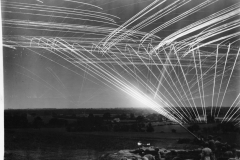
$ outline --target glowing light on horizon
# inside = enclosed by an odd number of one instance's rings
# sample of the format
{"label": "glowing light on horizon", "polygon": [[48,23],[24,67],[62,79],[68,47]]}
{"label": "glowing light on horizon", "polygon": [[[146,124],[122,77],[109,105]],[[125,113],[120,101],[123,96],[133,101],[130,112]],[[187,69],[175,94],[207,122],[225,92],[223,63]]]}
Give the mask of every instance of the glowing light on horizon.
{"label": "glowing light on horizon", "polygon": [[[164,7],[166,0],[161,1],[155,0],[134,16],[121,25],[117,24],[114,19],[121,19],[118,17],[104,12],[96,11],[44,5],[45,4],[30,4],[24,3],[3,1],[2,5],[7,9],[3,11],[7,14],[13,14],[29,15],[43,18],[48,17],[52,19],[61,19],[61,21],[50,21],[15,19],[3,19],[3,26],[16,29],[30,29],[36,31],[51,33],[58,32],[56,36],[43,34],[38,36],[24,35],[3,35],[3,46],[14,49],[20,47],[24,47],[41,56],[50,60],[54,63],[58,63],[52,58],[45,55],[40,52],[42,49],[47,51],[52,55],[59,57],[77,68],[85,74],[89,75],[107,86],[111,88],[120,90],[162,115],[175,122],[182,124],[192,122],[191,118],[195,117],[195,121],[201,121],[202,116],[206,122],[207,113],[206,108],[206,98],[211,96],[211,115],[218,117],[224,101],[226,93],[229,91],[229,84],[239,65],[239,46],[234,45],[239,39],[235,40],[232,44],[227,45],[223,42],[232,38],[236,38],[240,35],[240,31],[219,37],[219,35],[238,28],[240,24],[240,20],[235,18],[240,14],[239,6],[239,2],[208,16],[172,33],[164,38],[157,36],[156,34],[169,26],[209,6],[218,2],[218,0],[208,0],[203,2],[171,19],[148,32],[143,32],[142,29],[191,2],[190,0],[184,1],[177,0]],[[239,109],[233,109],[238,105],[239,93],[238,95],[226,113],[222,121],[226,121],[235,120]],[[78,3],[100,9],[104,11],[101,7],[89,3],[85,3],[74,0],[63,0],[67,3]],[[46,69],[55,79],[60,84],[64,87],[63,83],[56,73],[50,68]],[[68,20],[78,20],[86,22],[95,23],[95,25],[83,24],[74,24],[64,22]],[[221,99],[219,107],[213,112],[213,105],[218,106],[219,99]],[[201,105],[201,112],[197,107],[197,100],[199,100]],[[53,86],[45,82],[48,87],[58,92]],[[82,32],[86,37],[74,36]],[[139,22],[144,16],[149,16],[140,22]],[[67,37],[67,32],[74,35]],[[163,7],[159,10],[155,11],[157,7]],[[73,70],[74,74],[80,74]],[[227,83],[224,81],[228,76]],[[63,63],[58,65],[64,67]],[[215,95],[218,96],[215,102]],[[48,13],[52,13],[51,17]],[[208,91],[212,95],[207,94]],[[191,35],[196,32],[197,34]]]}

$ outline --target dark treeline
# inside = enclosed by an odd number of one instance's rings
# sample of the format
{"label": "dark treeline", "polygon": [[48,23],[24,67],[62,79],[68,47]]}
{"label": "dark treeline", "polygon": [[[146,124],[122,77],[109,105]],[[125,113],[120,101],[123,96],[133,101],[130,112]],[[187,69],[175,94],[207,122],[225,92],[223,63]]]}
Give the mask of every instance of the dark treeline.
{"label": "dark treeline", "polygon": [[[143,116],[139,116],[135,117],[134,116],[128,117],[124,114],[119,115],[112,117],[110,113],[104,113],[102,117],[98,116],[92,116],[94,115],[90,113],[88,117],[82,117],[78,119],[79,120],[71,124],[66,126],[67,131],[72,132],[91,131],[109,131],[122,132],[120,131],[126,132],[130,131],[139,132],[147,131],[148,132],[153,132],[154,130],[151,124],[152,123],[150,123],[146,125],[144,124],[145,120]],[[120,119],[121,117],[121,121],[114,120],[116,119]]]}
{"label": "dark treeline", "polygon": [[[90,113],[86,116],[82,117],[76,117],[76,115],[68,116],[61,114],[57,114],[55,113],[50,116],[51,117],[48,121],[44,121],[44,116],[40,116],[34,113],[29,113],[31,114],[20,112],[20,113],[15,111],[11,113],[9,112],[5,112],[4,119],[4,126],[7,130],[7,128],[33,128],[37,129],[46,128],[65,128],[69,132],[93,131],[133,131],[138,132],[142,131],[153,132],[154,129],[150,122],[146,124],[147,121],[145,117],[140,115],[136,116],[132,113],[128,114],[123,113],[121,114],[116,114],[112,115],[111,113],[107,112],[101,116]],[[152,113],[152,117],[156,118],[156,115]],[[31,120],[30,122],[29,116]]]}
{"label": "dark treeline", "polygon": [[[151,110],[142,109],[122,108],[115,108],[111,109],[28,109],[16,110],[10,109],[4,111],[4,127],[7,128],[64,128],[69,132],[82,131],[133,131],[140,132],[142,131],[153,132],[154,128],[150,122],[160,122],[168,120],[159,114],[155,113]],[[190,116],[186,116],[185,119],[191,124],[200,123],[195,119],[197,118],[193,112],[189,110]],[[213,123],[218,122],[213,117],[208,114],[207,119],[207,123]],[[227,112],[228,108],[223,108],[222,110]],[[219,127],[215,128],[212,130],[219,130]],[[208,113],[211,107],[207,107]],[[228,131],[228,128],[223,129]],[[206,128],[205,131],[209,131]],[[217,108],[213,108],[213,110]],[[204,121],[201,123],[205,123]],[[221,112],[218,113],[222,114]],[[188,129],[191,130],[192,128]]]}
{"label": "dark treeline", "polygon": [[46,108],[41,109],[7,109],[4,111],[5,113],[14,114],[26,114],[45,115],[58,115],[62,114],[66,115],[81,114],[87,114],[87,115],[92,113],[97,114],[103,114],[109,112],[107,113],[114,114],[124,114],[133,113],[138,115],[142,114],[146,114],[155,113],[155,111],[145,108],[146,109],[140,108],[76,108],[78,109],[72,108],[57,109],[55,108]]}
{"label": "dark treeline", "polygon": [[218,123],[217,125],[211,127],[207,127],[199,128],[201,127],[197,124],[193,124],[186,128],[190,131],[194,133],[194,132],[198,132],[200,131],[206,134],[209,133],[226,133],[235,132],[239,132],[240,130],[238,126],[234,125],[234,123],[230,122],[226,122],[222,123]]}

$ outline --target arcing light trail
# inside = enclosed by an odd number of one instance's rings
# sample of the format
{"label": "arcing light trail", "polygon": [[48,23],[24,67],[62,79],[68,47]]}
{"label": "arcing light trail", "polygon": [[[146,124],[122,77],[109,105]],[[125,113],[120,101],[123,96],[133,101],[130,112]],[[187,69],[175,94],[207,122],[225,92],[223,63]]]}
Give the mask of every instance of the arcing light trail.
{"label": "arcing light trail", "polygon": [[[41,38],[37,39],[35,36],[34,41],[31,41],[31,45],[34,45],[34,43],[38,43],[36,44],[41,48],[49,49],[49,50],[53,51],[66,52],[61,54],[65,56],[68,54],[68,55],[70,55],[65,58],[69,60],[74,60],[74,61],[71,62],[78,65],[84,64],[86,63],[78,63],[78,62],[85,61],[90,65],[94,65],[91,67],[91,71],[95,73],[93,74],[98,74],[98,71],[94,70],[94,68],[98,68],[102,64],[106,65],[106,61],[104,57],[103,61],[102,58],[95,54],[91,53],[85,48],[79,45],[75,44],[74,47],[66,42],[64,44],[64,40],[59,38],[57,39],[53,39],[48,41],[46,38]],[[115,85],[116,82],[112,82],[110,79],[113,79],[118,82],[119,80],[115,74],[115,78],[112,74],[109,73],[108,69],[106,70],[101,70],[101,72],[105,72],[103,73],[108,75],[106,76],[100,74],[101,77],[104,78],[111,83]],[[124,58],[124,57],[129,61],[129,65],[131,62],[134,66],[134,62],[127,58],[126,57],[124,53],[120,52],[122,50],[118,51],[123,54],[122,57],[116,56],[117,57],[111,61],[113,62],[109,64],[116,64],[119,66],[129,66],[124,64],[121,65],[116,59],[120,60],[120,58]],[[83,57],[80,55],[72,57],[74,52],[80,52],[84,51],[84,50],[89,52],[91,55],[95,57],[95,60],[93,57],[90,59],[86,57]],[[171,63],[171,59],[168,57],[169,62],[172,66],[172,72],[173,70],[178,78],[177,73],[175,69],[174,70],[174,65],[172,64],[175,61],[175,65],[177,61],[178,62],[180,66],[182,62],[174,60]],[[142,84],[142,85],[146,85],[145,81],[138,75],[134,75],[139,78],[138,81],[143,83]],[[160,62],[162,61],[158,54],[158,58],[154,57],[155,61],[158,59]],[[134,73],[133,71],[128,67],[130,73]],[[168,78],[172,78],[169,72],[168,74]],[[170,81],[176,86],[178,84],[175,84],[173,80]],[[100,63],[95,63],[93,62],[97,60]],[[196,68],[203,68],[200,65]],[[54,40],[54,43],[50,43],[50,42]],[[181,80],[177,81],[181,84]],[[172,105],[171,108],[174,108],[174,105]],[[77,49],[76,46],[80,46]],[[67,48],[70,51],[66,51]],[[135,66],[137,70],[139,68]],[[199,78],[202,78],[201,74]],[[117,87],[119,87],[118,83],[117,85],[116,83]],[[130,92],[123,90],[128,93]],[[184,92],[184,88],[182,87],[182,88]],[[78,60],[77,63],[75,60]],[[109,66],[105,66],[105,68],[107,67]],[[112,78],[108,78],[106,77],[110,77]],[[147,88],[148,90],[151,88]],[[170,95],[172,94],[168,92]],[[72,41],[69,42],[73,43]],[[167,80],[165,77],[164,80],[165,78],[167,82]],[[180,116],[184,117],[183,115]],[[169,86],[171,86],[170,83]],[[188,112],[184,113],[187,114],[187,113]],[[60,53],[55,53],[58,54]],[[127,68],[122,68],[125,69]],[[115,72],[117,71],[112,71]],[[120,76],[122,75],[117,75]],[[175,95],[176,97],[176,92]]]}
{"label": "arcing light trail", "polygon": [[[100,7],[90,4],[81,4],[86,5],[99,10],[98,11],[67,8],[69,7],[51,6],[40,4],[33,4],[3,1],[3,5],[5,14],[14,15],[18,14],[36,16],[37,20],[18,18],[7,18],[3,19],[3,26],[14,29],[26,29],[38,32],[44,31],[49,35],[4,35],[3,40],[3,46],[11,48],[25,47],[54,62],[54,59],[42,54],[41,50],[47,50],[49,54],[59,57],[92,77],[111,88],[119,89],[164,116],[181,125],[185,123],[190,123],[194,121],[200,121],[200,117],[203,116],[205,122],[207,115],[207,104],[206,100],[211,92],[211,115],[218,117],[224,101],[229,90],[230,81],[235,77],[239,71],[239,46],[234,45],[239,39],[230,44],[225,44],[222,42],[240,36],[240,32],[236,32],[221,36],[220,35],[239,28],[240,22],[236,17],[240,14],[239,3],[234,4],[178,30],[165,37],[157,36],[164,29],[205,8],[217,3],[221,0],[211,0],[205,1],[171,19],[148,32],[141,31],[146,27],[190,3],[191,1],[182,1],[178,0],[166,5],[167,0],[160,1],[155,0],[134,16],[121,25],[114,21],[120,17],[99,11]],[[239,113],[237,108],[239,95],[238,95],[225,115],[223,121],[235,120]],[[54,37],[55,32],[61,33],[64,32],[75,36],[61,37]],[[56,74],[48,69],[58,82],[64,85]],[[212,111],[215,103],[217,107],[220,98],[221,98],[220,105],[217,109],[218,113]],[[44,20],[50,13],[53,19],[52,22]],[[76,3],[79,1],[65,0],[65,3]],[[94,25],[86,24],[78,24],[83,21],[90,23],[95,23]],[[83,33],[85,37],[78,36]],[[149,16],[143,20],[143,16]],[[64,24],[62,19],[67,20]],[[78,21],[73,24],[72,20]],[[201,109],[196,106],[200,104]]]}
{"label": "arcing light trail", "polygon": [[67,0],[63,0],[66,1],[77,3],[78,3],[82,4],[87,5],[98,8],[102,10],[102,8],[95,5],[89,4],[90,3],[85,3],[77,1]]}
{"label": "arcing light trail", "polygon": [[[133,97],[139,100],[144,104],[152,105],[150,107],[155,110],[159,112],[161,112],[161,114],[168,114],[164,116],[166,116],[171,119],[175,121],[178,121],[173,117],[169,117],[171,114],[167,112],[165,109],[158,105],[154,102],[152,102],[148,97],[147,99],[146,95],[142,95],[139,91],[134,90],[131,88],[125,83],[115,76],[112,75],[107,69],[102,67],[98,64],[99,65],[90,66],[89,69],[89,70],[93,72],[99,76],[115,86],[116,87],[122,90]],[[85,57],[77,52],[78,51],[74,50],[71,49],[73,48],[69,48],[70,52],[72,50],[73,54],[82,58],[85,59]],[[97,66],[98,69],[96,69],[96,66]],[[163,112],[164,110],[165,110],[165,112]],[[92,60],[87,60],[90,61]],[[99,70],[100,72],[97,71]],[[67,53],[69,53],[68,51]],[[105,67],[107,67],[106,65]],[[108,69],[110,69],[109,67]],[[180,124],[180,121],[179,122]]]}

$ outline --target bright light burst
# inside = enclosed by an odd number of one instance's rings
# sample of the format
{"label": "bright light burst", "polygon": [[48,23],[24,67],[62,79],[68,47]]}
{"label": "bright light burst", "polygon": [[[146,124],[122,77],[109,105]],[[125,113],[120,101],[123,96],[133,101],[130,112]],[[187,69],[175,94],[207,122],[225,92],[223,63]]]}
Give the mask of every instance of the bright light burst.
{"label": "bright light burst", "polygon": [[[79,8],[45,5],[43,0],[41,3],[23,3],[11,1],[2,1],[3,13],[11,16],[3,18],[3,26],[7,28],[29,30],[36,32],[37,34],[28,35],[22,34],[23,35],[5,34],[3,37],[3,46],[14,49],[21,47],[26,48],[37,54],[57,63],[49,56],[42,54],[40,49],[49,51],[48,53],[58,56],[111,88],[119,89],[169,119],[180,124],[189,123],[195,121],[201,121],[200,116],[206,121],[207,114],[207,100],[211,102],[210,107],[212,116],[219,117],[220,112],[223,117],[222,121],[237,121],[239,114],[239,102],[240,104],[239,90],[231,86],[238,75],[239,61],[239,25],[240,3],[235,3],[227,7],[207,16],[171,33],[165,37],[161,37],[161,33],[170,26],[212,5],[218,4],[219,0],[210,0],[204,1],[168,20],[163,22],[147,32],[143,30],[161,20],[166,16],[170,15],[182,7],[186,7],[192,1],[188,0],[177,0],[171,3],[165,0],[155,0],[131,18],[120,25],[115,20],[121,19],[114,15],[106,13],[102,7],[88,3],[77,1],[64,0],[64,3],[76,3],[82,6]],[[228,110],[223,114],[221,112],[224,100],[227,93],[237,92],[237,95]],[[59,79],[50,68],[48,70],[59,82]],[[87,6],[92,9],[79,9],[83,6]],[[30,20],[23,17],[37,17]],[[71,23],[73,20],[82,22],[80,23]],[[19,14],[24,16],[22,17],[14,16]],[[85,36],[78,36],[83,33]]]}

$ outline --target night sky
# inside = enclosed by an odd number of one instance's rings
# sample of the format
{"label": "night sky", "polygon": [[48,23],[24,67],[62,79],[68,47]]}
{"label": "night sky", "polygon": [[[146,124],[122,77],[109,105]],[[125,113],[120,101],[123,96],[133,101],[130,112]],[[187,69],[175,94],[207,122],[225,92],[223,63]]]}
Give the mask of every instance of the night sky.
{"label": "night sky", "polygon": [[[94,38],[99,39],[107,36],[107,32],[99,35],[81,32],[76,28],[81,25],[115,28],[125,22],[154,1],[152,0],[74,0],[69,1],[59,0],[22,0],[21,2],[12,0],[7,0],[2,2],[3,25],[3,35],[4,39],[3,43],[8,45],[3,48],[4,64],[4,81],[5,109],[42,108],[100,108],[131,107],[147,107],[135,99],[108,82],[89,71],[86,64],[76,67],[73,64],[45,49],[29,47],[30,41],[23,38],[28,36],[45,37],[63,37],[66,39],[70,37],[78,41],[85,41],[89,38]],[[219,0],[211,5],[181,20],[157,33],[157,36],[164,38],[176,31],[190,24],[222,9],[237,3],[237,0]],[[141,29],[142,32],[148,32],[167,21],[205,1],[193,0],[185,5],[164,16],[155,22]],[[230,106],[236,98],[239,93],[239,60],[236,65],[223,102],[222,106]],[[98,19],[95,17],[86,17],[76,14],[81,10],[86,10],[110,14],[118,17],[106,16],[112,18],[116,23],[116,25],[92,21]],[[202,82],[207,85],[204,89],[205,95],[206,106],[210,106],[212,99],[212,83],[207,84],[209,80],[214,79],[214,68],[208,73],[209,77]],[[152,14],[174,2],[175,1],[167,1],[161,5],[128,27],[129,29]],[[134,86],[138,86],[137,81],[133,79],[129,73],[125,73],[124,69],[116,65],[114,65],[119,73],[128,80]],[[62,24],[68,24],[77,27],[73,29],[66,28],[56,29],[51,29],[43,25],[43,22],[61,25]],[[227,84],[231,69],[230,68],[223,79],[221,92],[223,92]],[[65,13],[63,8],[59,8],[58,13],[54,12],[50,7],[66,7],[70,11],[74,11],[73,15]],[[187,79],[189,81],[193,79],[190,84],[196,79],[194,70],[188,72]],[[239,32],[239,28],[236,28],[217,36],[224,36],[235,32]],[[31,28],[26,23],[40,22],[43,26],[37,25]],[[145,76],[148,74],[146,67],[138,66]],[[161,92],[172,101],[166,90],[161,87]],[[148,80],[155,85],[154,77],[147,76],[146,83]],[[229,67],[235,60],[233,56],[228,59]],[[224,67],[224,64],[218,64],[218,68],[219,74]],[[142,91],[147,95],[152,96],[142,85]],[[216,83],[216,94],[220,86],[220,79]],[[197,106],[201,106],[200,99],[196,98],[195,102]],[[237,49],[230,51],[236,58]],[[166,80],[164,80],[163,85],[170,90]],[[177,77],[171,72],[170,74],[175,82]],[[206,71],[211,64],[208,64],[202,71]],[[26,9],[19,9],[20,5],[26,6]],[[237,38],[224,42],[226,44],[237,39]],[[157,68],[152,67],[152,71],[157,73]],[[198,97],[199,92],[195,92],[194,97]],[[180,68],[178,68],[179,77],[181,77]],[[49,12],[41,11],[43,9],[49,10]],[[239,47],[239,42],[234,44]],[[184,85],[184,79],[180,79]],[[224,55],[221,61],[224,62]],[[191,89],[196,90],[197,86]],[[226,53],[226,49],[221,52]],[[102,7],[101,9],[94,6]],[[175,84],[180,87],[179,83]],[[20,22],[28,22],[23,24]],[[116,72],[112,74],[118,75]],[[217,76],[218,79],[222,76]],[[130,67],[127,69],[134,69]],[[183,87],[187,90],[186,86]],[[221,99],[222,93],[219,98]],[[177,105],[173,102],[174,106]],[[13,46],[14,48],[8,47]]]}

